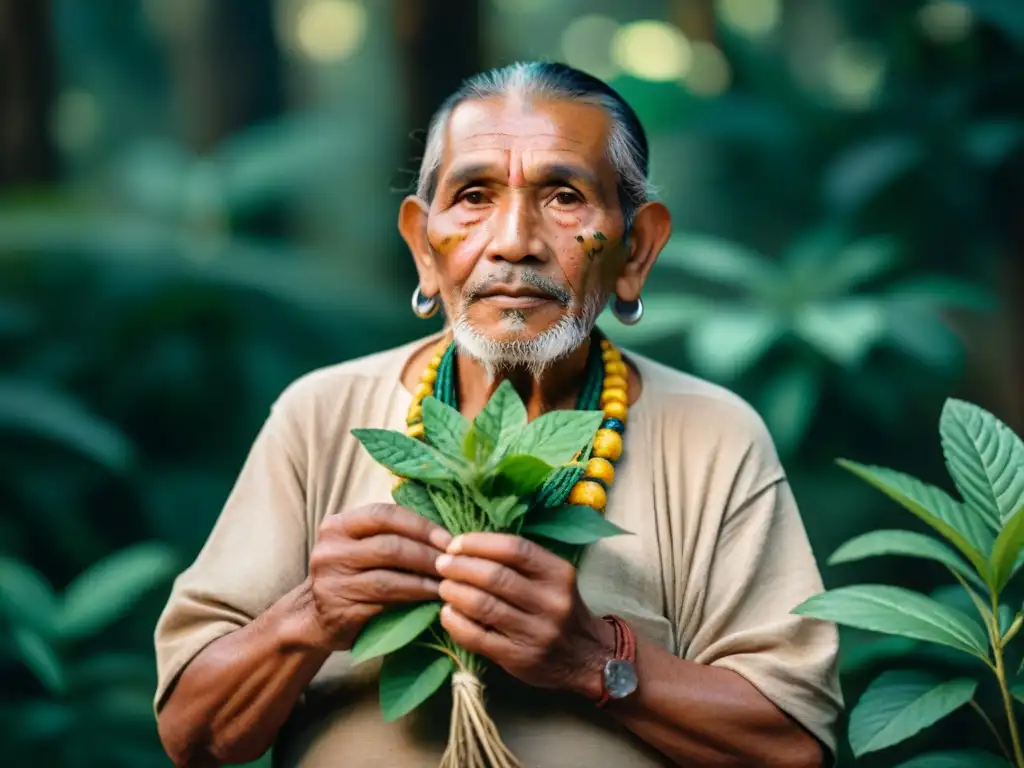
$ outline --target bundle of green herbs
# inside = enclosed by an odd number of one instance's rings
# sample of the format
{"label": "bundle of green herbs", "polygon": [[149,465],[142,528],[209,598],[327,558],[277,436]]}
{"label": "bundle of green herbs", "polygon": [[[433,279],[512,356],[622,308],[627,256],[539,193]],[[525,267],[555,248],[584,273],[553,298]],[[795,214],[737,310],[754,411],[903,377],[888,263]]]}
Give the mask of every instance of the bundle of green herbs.
{"label": "bundle of green herbs", "polygon": [[[510,533],[528,538],[576,564],[584,546],[600,539],[624,533],[592,507],[563,504],[566,489],[579,478],[604,415],[598,411],[553,411],[528,422],[526,408],[511,384],[503,381],[484,408],[471,423],[457,411],[431,396],[423,401],[424,440],[419,440],[396,431],[358,428],[353,433],[375,460],[401,479],[393,493],[395,501],[442,526],[454,536],[474,532]],[[382,715],[391,722],[416,709],[451,678],[453,706],[448,742],[441,764],[442,768],[515,768],[520,763],[504,744],[486,708],[482,678],[487,666],[484,659],[457,646],[446,633],[439,620],[443,604],[439,601],[406,605],[380,614],[365,626],[350,652],[357,662],[383,657],[379,686]]]}

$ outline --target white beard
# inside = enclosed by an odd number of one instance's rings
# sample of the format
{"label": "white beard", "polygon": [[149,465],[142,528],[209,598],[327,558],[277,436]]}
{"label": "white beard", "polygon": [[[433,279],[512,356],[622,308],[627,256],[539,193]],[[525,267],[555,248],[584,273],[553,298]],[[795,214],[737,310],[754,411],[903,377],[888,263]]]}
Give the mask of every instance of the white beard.
{"label": "white beard", "polygon": [[[494,340],[479,332],[469,321],[463,311],[452,323],[453,337],[460,350],[482,365],[492,382],[501,372],[516,368],[526,368],[532,377],[538,378],[554,363],[568,356],[587,340],[606,301],[594,293],[585,300],[582,314],[578,317],[566,315],[554,326],[532,339],[504,341]],[[512,318],[505,320],[510,326],[523,321]]]}

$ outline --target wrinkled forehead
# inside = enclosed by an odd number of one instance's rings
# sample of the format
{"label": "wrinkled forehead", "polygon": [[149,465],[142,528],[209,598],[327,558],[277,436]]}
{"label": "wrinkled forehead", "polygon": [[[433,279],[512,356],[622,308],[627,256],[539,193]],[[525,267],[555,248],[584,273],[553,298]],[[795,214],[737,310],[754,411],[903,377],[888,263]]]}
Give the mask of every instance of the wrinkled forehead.
{"label": "wrinkled forehead", "polygon": [[605,110],[597,105],[558,100],[497,98],[466,101],[456,107],[448,119],[444,150],[437,180],[442,184],[451,168],[468,164],[492,166],[495,171],[521,165],[526,170],[532,165],[556,162],[570,162],[585,167],[598,177],[614,177],[614,171],[608,158],[607,148],[611,121]]}

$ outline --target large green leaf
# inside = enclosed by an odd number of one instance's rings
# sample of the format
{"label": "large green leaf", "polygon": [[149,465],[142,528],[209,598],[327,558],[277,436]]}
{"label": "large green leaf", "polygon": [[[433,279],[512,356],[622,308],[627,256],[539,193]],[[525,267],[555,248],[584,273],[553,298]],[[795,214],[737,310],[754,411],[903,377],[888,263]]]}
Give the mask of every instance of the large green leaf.
{"label": "large green leaf", "polygon": [[902,588],[885,585],[854,585],[833,590],[813,596],[794,609],[794,613],[857,628],[945,645],[979,657],[987,657],[987,636],[982,626],[965,614],[918,593]]}
{"label": "large green leaf", "polygon": [[988,560],[985,554],[991,550],[994,539],[991,531],[981,519],[940,489],[922,482],[913,477],[887,468],[867,466],[841,459],[839,464],[878,489],[911,512],[942,535],[963,553],[983,578],[988,577]]}
{"label": "large green leaf", "polygon": [[880,303],[872,299],[856,297],[842,300],[808,303],[799,308],[793,318],[793,331],[816,350],[840,365],[850,367],[860,364],[867,352],[879,341],[885,330],[885,312]]}
{"label": "large green leaf", "polygon": [[51,635],[55,628],[58,610],[57,600],[50,585],[43,576],[30,566],[12,558],[0,557],[0,608],[13,625],[25,625],[43,635]]}
{"label": "large green leaf", "polygon": [[351,656],[358,661],[363,661],[393,652],[409,644],[422,634],[437,618],[443,605],[439,602],[429,602],[401,606],[387,610],[368,621],[357,638],[351,650]]}
{"label": "large green leaf", "polygon": [[468,421],[456,410],[434,397],[428,397],[423,400],[423,422],[426,436],[430,443],[452,461],[458,462],[463,459],[464,445],[470,425]]}
{"label": "large green leaf", "polygon": [[171,577],[177,568],[178,562],[174,552],[162,543],[148,542],[134,545],[114,553],[91,566],[72,581],[65,591],[58,619],[58,630],[62,639],[79,638],[94,634],[128,613],[145,593]]}
{"label": "large green leaf", "polygon": [[975,680],[963,678],[945,682],[927,674],[904,671],[890,671],[882,674],[869,686],[851,713],[848,733],[852,750],[857,757],[898,744],[937,722],[968,702],[973,696],[978,684]]}
{"label": "large green leaf", "polygon": [[737,243],[715,237],[685,233],[673,235],[659,256],[659,264],[682,270],[693,276],[733,287],[752,295],[762,293],[769,286],[774,287],[781,282],[780,272],[773,263],[761,255]]}
{"label": "large green leaf", "polygon": [[969,507],[988,522],[996,530],[1019,508],[1024,505],[1024,442],[1007,426],[990,413],[975,405],[951,398],[945,402],[940,421],[940,429],[943,450],[950,473]]}
{"label": "large green leaf", "polygon": [[1015,571],[1017,562],[1024,549],[1024,503],[1018,510],[1005,524],[994,544],[990,560],[992,585],[996,592],[1001,591],[1006,585]]}
{"label": "large green leaf", "polygon": [[876,530],[858,536],[841,545],[828,560],[829,565],[851,562],[870,557],[890,555],[897,555],[927,559],[936,561],[959,573],[984,588],[977,575],[970,565],[955,552],[943,543],[929,536],[915,532],[902,530]]}
{"label": "large green leaf", "polygon": [[542,415],[530,422],[518,437],[514,439],[508,452],[516,454],[528,454],[553,465],[565,464],[573,460],[585,447],[591,443],[604,417],[603,412],[597,411],[581,411],[557,410]]}
{"label": "large green leaf", "polygon": [[516,454],[504,458],[494,471],[495,489],[499,495],[516,495],[525,496],[536,492],[544,483],[553,470],[552,466],[541,459],[534,456],[522,454]]}
{"label": "large green leaf", "polygon": [[528,416],[525,406],[511,382],[506,379],[501,383],[480,412],[473,421],[473,427],[483,434],[499,454],[493,458],[497,460],[504,452],[505,448],[527,424]]}
{"label": "large green leaf", "polygon": [[442,482],[456,480],[456,474],[445,462],[440,453],[431,447],[416,439],[400,433],[389,430],[361,428],[352,430],[353,435],[357,438],[376,461],[400,477],[421,480],[428,482]]}
{"label": "large green leaf", "polygon": [[129,441],[116,427],[90,412],[81,404],[63,393],[39,384],[8,379],[0,381],[0,430],[8,430],[54,442],[87,457],[111,470],[122,472],[130,466],[133,458],[133,450]]}
{"label": "large green leaf", "polygon": [[412,711],[437,691],[452,673],[455,665],[449,656],[437,650],[415,643],[402,648],[384,659],[379,680],[379,695],[383,718],[387,722],[392,722]]}
{"label": "large green leaf", "polygon": [[539,509],[531,512],[521,530],[524,535],[542,536],[551,540],[569,544],[580,545],[590,544],[603,538],[629,533],[607,520],[594,508],[582,505],[566,505],[560,507]]}
{"label": "large green leaf", "polygon": [[1002,757],[978,750],[965,750],[963,751],[948,751],[927,753],[915,757],[908,761],[899,764],[896,768],[1011,768],[1011,764]]}
{"label": "large green leaf", "polygon": [[693,325],[686,341],[687,350],[695,365],[711,379],[724,380],[740,375],[759,360],[781,337],[786,328],[783,321],[772,309],[732,305],[721,307],[716,313]]}
{"label": "large green leaf", "polygon": [[404,481],[396,486],[392,492],[392,496],[396,503],[442,526],[445,525],[427,489],[413,481]]}

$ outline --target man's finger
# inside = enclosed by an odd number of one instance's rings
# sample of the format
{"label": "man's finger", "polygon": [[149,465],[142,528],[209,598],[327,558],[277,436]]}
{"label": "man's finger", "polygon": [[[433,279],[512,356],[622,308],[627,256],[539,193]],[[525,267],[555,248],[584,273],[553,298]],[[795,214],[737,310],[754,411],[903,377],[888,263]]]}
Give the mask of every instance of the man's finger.
{"label": "man's finger", "polygon": [[465,650],[485,657],[500,665],[502,660],[509,658],[515,649],[513,642],[508,638],[481,625],[460,613],[450,605],[445,605],[440,614],[442,626],[456,644]]}
{"label": "man's finger", "polygon": [[496,562],[509,567],[532,580],[547,581],[562,581],[571,576],[573,569],[568,562],[538,545],[524,538],[511,534],[487,533],[468,533],[456,537],[446,550],[448,554],[473,556]]}
{"label": "man's finger", "polygon": [[438,591],[439,597],[463,616],[506,637],[515,638],[532,637],[535,619],[496,596],[469,584],[449,580],[441,581]]}
{"label": "man's finger", "polygon": [[494,560],[464,555],[455,555],[445,554],[437,559],[436,566],[440,575],[445,579],[469,585],[503,600],[511,605],[528,613],[540,613],[543,607],[539,598],[537,586],[519,572]]}
{"label": "man's finger", "polygon": [[376,569],[363,572],[347,580],[345,588],[346,598],[357,602],[374,603],[396,603],[438,599],[438,581],[427,577],[383,569]]}
{"label": "man's finger", "polygon": [[395,504],[373,504],[347,511],[342,515],[346,533],[353,538],[365,538],[379,534],[392,533],[444,549],[450,544],[452,537],[445,529],[424,517],[410,510]]}
{"label": "man's finger", "polygon": [[380,534],[365,538],[344,542],[344,547],[339,547],[335,558],[347,568],[354,570],[365,570],[383,568],[414,572],[434,577],[440,576],[436,568],[437,557],[442,553],[436,547],[396,534]]}

